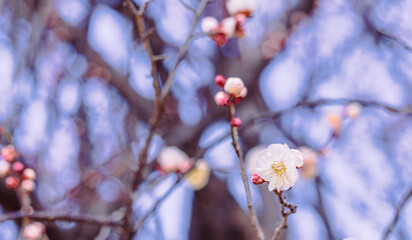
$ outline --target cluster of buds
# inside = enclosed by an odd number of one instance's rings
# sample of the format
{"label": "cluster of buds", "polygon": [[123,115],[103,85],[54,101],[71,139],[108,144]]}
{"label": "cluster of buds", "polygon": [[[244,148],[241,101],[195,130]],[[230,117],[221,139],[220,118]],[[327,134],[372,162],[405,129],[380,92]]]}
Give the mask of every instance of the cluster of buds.
{"label": "cluster of buds", "polygon": [[227,106],[232,102],[236,104],[247,95],[247,89],[244,85],[243,81],[239,78],[235,77],[233,77],[226,79],[221,75],[217,75],[215,78],[215,83],[220,87],[224,89],[224,91],[221,91],[217,92],[214,98],[215,102],[218,106]]}
{"label": "cluster of buds", "polygon": [[226,3],[226,7],[228,11],[231,16],[225,18],[219,22],[216,18],[210,16],[206,17],[202,20],[201,27],[203,32],[207,33],[215,43],[219,46],[224,45],[229,38],[236,37],[240,38],[244,36],[245,32],[243,25],[246,19],[250,17],[255,9],[255,0],[227,0]]}
{"label": "cluster of buds", "polygon": [[[220,87],[224,89],[224,91],[220,91],[216,93],[214,98],[215,102],[218,106],[227,106],[231,104],[231,103],[236,104],[247,95],[247,89],[244,85],[243,81],[240,78],[234,77],[226,79],[221,75],[217,75],[215,78],[215,83]],[[230,125],[234,127],[240,127],[242,123],[241,119],[235,117],[231,119]]]}
{"label": "cluster of buds", "polygon": [[19,187],[24,191],[29,193],[35,190],[36,185],[34,181],[36,178],[36,174],[34,170],[30,168],[26,168],[22,162],[18,161],[18,153],[13,145],[9,145],[4,147],[1,151],[0,164],[0,177],[5,179],[5,186],[11,189],[15,189]]}
{"label": "cluster of buds", "polygon": [[176,147],[172,146],[167,146],[162,149],[157,159],[158,161],[158,170],[159,170],[164,173],[169,173],[174,172],[181,173],[185,173],[191,169],[193,165],[193,160],[187,156],[188,155]]}

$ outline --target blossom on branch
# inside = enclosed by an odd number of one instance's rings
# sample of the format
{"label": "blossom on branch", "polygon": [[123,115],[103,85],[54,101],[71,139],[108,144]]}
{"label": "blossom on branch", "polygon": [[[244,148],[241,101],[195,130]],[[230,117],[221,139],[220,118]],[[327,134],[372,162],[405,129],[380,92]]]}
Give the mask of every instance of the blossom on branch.
{"label": "blossom on branch", "polygon": [[167,146],[169,147],[164,147],[160,153],[157,159],[161,170],[166,173],[173,172],[185,173],[186,172],[192,167],[193,163],[193,161],[182,151],[176,147],[172,146]]}
{"label": "blossom on branch", "polygon": [[298,178],[297,168],[302,167],[303,163],[303,155],[299,151],[294,149],[290,149],[287,144],[272,144],[260,154],[256,169],[257,173],[261,178],[269,183],[268,187],[270,191],[277,190],[283,191],[288,190],[295,185]]}

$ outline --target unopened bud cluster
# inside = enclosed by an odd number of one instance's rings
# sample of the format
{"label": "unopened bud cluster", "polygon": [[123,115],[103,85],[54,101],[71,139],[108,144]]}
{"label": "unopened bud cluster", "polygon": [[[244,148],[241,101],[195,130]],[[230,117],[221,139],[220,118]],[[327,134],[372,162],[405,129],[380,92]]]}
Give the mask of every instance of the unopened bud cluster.
{"label": "unopened bud cluster", "polygon": [[217,75],[215,78],[215,83],[220,87],[224,89],[224,91],[221,91],[217,92],[214,98],[215,102],[218,106],[227,106],[232,102],[236,104],[247,95],[247,89],[244,85],[243,81],[239,78],[237,77],[233,77],[226,79],[221,75]]}
{"label": "unopened bud cluster", "polygon": [[35,190],[36,185],[34,181],[36,178],[36,174],[34,170],[30,168],[26,168],[22,162],[18,161],[18,153],[13,145],[7,145],[1,149],[0,166],[0,178],[5,178],[5,184],[7,188],[14,189],[21,187],[22,190],[29,193]]}
{"label": "unopened bud cluster", "polygon": [[209,16],[204,18],[201,24],[202,31],[208,34],[211,38],[218,46],[222,46],[226,43],[228,39],[235,37],[240,38],[244,36],[245,32],[243,25],[246,19],[250,17],[255,9],[255,0],[226,0],[226,8],[230,15],[219,22],[216,18]]}

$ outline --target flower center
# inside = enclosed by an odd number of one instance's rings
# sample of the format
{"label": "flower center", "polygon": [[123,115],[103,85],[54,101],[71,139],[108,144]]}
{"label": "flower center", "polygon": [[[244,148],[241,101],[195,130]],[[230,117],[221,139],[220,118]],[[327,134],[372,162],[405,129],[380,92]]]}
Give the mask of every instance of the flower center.
{"label": "flower center", "polygon": [[286,171],[286,167],[283,162],[279,161],[277,161],[273,163],[272,166],[271,166],[274,173],[275,174],[278,176],[284,175]]}

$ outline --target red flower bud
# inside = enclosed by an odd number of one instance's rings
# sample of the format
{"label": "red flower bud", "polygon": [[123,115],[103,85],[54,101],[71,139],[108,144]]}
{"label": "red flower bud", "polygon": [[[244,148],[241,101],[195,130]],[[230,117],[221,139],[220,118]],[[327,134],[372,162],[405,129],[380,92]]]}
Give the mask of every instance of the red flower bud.
{"label": "red flower bud", "polygon": [[241,119],[239,118],[233,118],[230,123],[232,127],[240,127],[242,123]]}
{"label": "red flower bud", "polygon": [[18,178],[13,176],[9,176],[11,177],[7,177],[5,181],[5,184],[7,188],[14,189],[18,187],[20,182]]}
{"label": "red flower bud", "polygon": [[226,81],[225,77],[221,75],[217,75],[215,78],[215,82],[219,87],[223,88],[226,82]]}
{"label": "red flower bud", "polygon": [[13,162],[12,169],[13,171],[19,174],[23,173],[24,169],[24,167],[23,163],[19,162],[15,162],[14,164]]}
{"label": "red flower bud", "polygon": [[265,182],[265,180],[259,176],[258,176],[256,173],[252,175],[251,180],[253,184],[257,185],[261,184]]}

